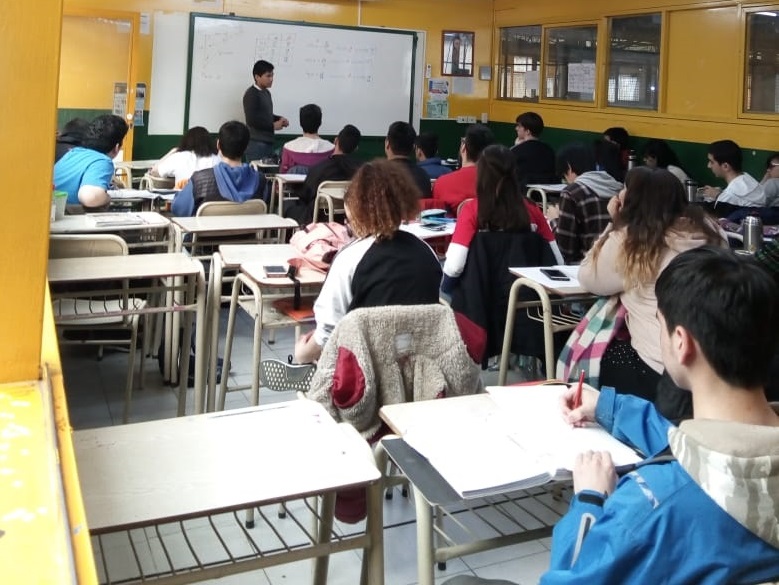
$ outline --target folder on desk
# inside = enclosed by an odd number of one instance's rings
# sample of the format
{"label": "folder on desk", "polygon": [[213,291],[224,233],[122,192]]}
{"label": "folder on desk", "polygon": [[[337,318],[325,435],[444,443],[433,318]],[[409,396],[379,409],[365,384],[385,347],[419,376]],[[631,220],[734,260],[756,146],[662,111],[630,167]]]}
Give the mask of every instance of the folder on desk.
{"label": "folder on desk", "polygon": [[120,212],[118,213],[90,213],[86,214],[90,221],[97,227],[114,227],[143,225],[147,223],[140,215],[133,213],[128,213]]}
{"label": "folder on desk", "polygon": [[526,387],[487,387],[488,391],[498,407],[489,415],[477,416],[467,413],[453,418],[447,417],[423,428],[410,428],[402,435],[408,444],[429,461],[458,494],[465,499],[489,496],[539,486],[551,481],[569,479],[576,455],[584,450],[605,450],[611,452],[615,465],[627,465],[642,460],[637,453],[610,435],[597,424],[573,429],[560,416],[559,397],[565,385],[540,385]]}

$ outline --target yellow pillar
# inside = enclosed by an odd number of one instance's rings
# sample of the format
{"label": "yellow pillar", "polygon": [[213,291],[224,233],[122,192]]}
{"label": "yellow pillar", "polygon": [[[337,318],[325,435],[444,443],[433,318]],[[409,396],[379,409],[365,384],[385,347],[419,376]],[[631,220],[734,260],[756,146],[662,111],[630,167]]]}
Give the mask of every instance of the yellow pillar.
{"label": "yellow pillar", "polygon": [[33,4],[26,2],[0,2],[0,97],[0,183],[2,187],[2,208],[0,236],[0,274],[2,278],[0,289],[0,383],[39,379],[39,373],[53,157],[55,135],[62,7],[62,0],[39,0]]}

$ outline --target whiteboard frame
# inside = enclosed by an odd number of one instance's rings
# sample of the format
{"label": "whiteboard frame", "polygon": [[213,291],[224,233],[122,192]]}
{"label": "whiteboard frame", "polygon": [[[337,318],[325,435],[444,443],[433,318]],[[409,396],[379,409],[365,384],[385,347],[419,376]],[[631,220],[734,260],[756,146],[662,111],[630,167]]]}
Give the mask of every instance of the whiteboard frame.
{"label": "whiteboard frame", "polygon": [[253,23],[265,23],[278,25],[301,26],[316,28],[348,30],[363,32],[374,32],[409,36],[412,41],[412,55],[409,104],[407,121],[413,125],[415,116],[415,101],[417,82],[417,54],[419,39],[418,31],[411,30],[393,29],[381,27],[354,26],[331,24],[321,24],[316,22],[281,20],[250,17],[227,14],[216,14],[191,12],[189,22],[186,79],[186,89],[184,107],[184,120],[187,128],[191,127],[190,116],[190,108],[192,77],[193,58],[195,38],[195,23],[197,18],[217,20],[242,21]]}

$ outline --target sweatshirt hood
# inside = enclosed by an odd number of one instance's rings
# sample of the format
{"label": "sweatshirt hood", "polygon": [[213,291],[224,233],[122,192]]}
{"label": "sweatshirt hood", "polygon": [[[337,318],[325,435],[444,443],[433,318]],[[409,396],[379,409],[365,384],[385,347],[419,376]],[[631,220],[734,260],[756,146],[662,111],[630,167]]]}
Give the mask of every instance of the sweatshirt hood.
{"label": "sweatshirt hood", "polygon": [[676,253],[680,253],[706,245],[725,245],[727,242],[727,237],[717,224],[710,222],[712,229],[720,234],[721,242],[712,242],[708,240],[708,236],[702,232],[697,230],[693,231],[688,219],[684,218],[679,218],[671,229],[667,230],[665,238],[667,247]]}
{"label": "sweatshirt hood", "polygon": [[745,528],[773,547],[779,548],[779,427],[758,426],[735,422],[693,419],[682,423],[679,427],[671,427],[668,432],[671,451],[685,470],[702,490],[724,511]]}
{"label": "sweatshirt hood", "polygon": [[257,193],[261,177],[260,173],[255,170],[248,165],[244,165],[233,167],[223,162],[221,162],[214,167],[214,173],[220,195],[226,199],[236,202],[243,202],[251,198]]}
{"label": "sweatshirt hood", "polygon": [[623,189],[623,184],[617,181],[605,171],[588,171],[577,177],[575,182],[582,184],[593,192],[599,197],[605,199],[609,199],[618,194]]}

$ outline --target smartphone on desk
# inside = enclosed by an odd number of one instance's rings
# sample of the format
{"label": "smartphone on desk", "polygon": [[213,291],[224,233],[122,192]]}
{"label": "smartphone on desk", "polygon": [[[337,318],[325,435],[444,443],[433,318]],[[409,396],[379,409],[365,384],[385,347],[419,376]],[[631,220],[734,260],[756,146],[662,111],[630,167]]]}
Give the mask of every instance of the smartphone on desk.
{"label": "smartphone on desk", "polygon": [[541,268],[540,272],[550,279],[554,281],[570,281],[570,278],[561,271],[557,269],[547,268]]}
{"label": "smartphone on desk", "polygon": [[274,277],[286,277],[288,272],[287,266],[282,265],[266,265],[263,267],[267,277],[273,278]]}

